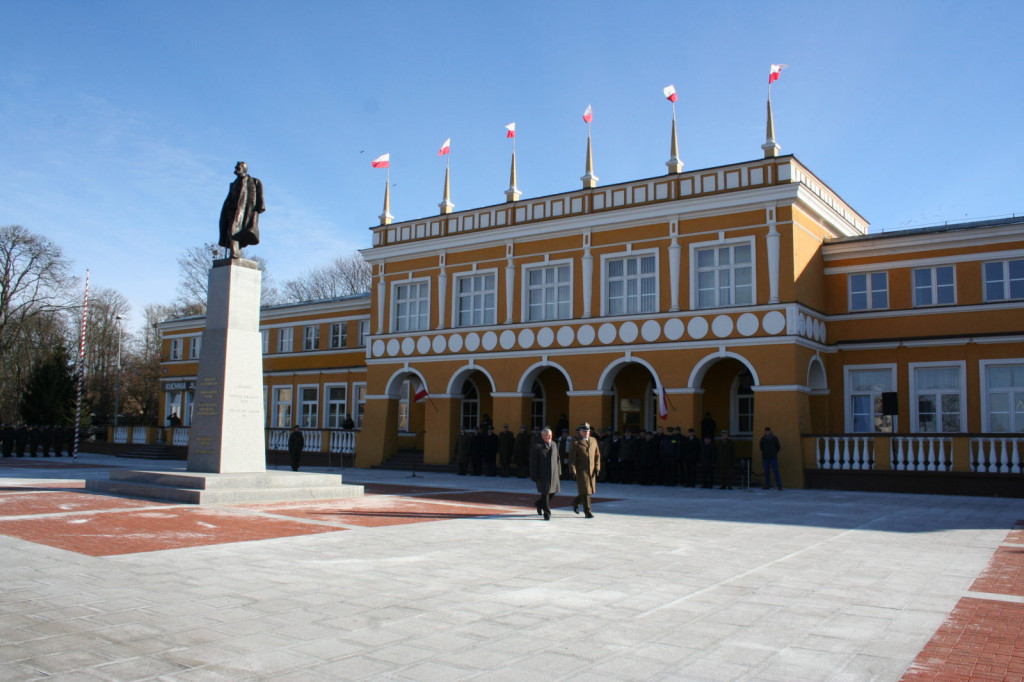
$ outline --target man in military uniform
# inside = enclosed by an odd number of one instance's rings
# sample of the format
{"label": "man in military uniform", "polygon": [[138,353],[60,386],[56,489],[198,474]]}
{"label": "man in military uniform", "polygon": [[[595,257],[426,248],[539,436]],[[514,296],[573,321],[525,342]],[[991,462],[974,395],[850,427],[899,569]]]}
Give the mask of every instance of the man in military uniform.
{"label": "man in military uniform", "polygon": [[587,519],[594,518],[591,508],[591,496],[596,490],[596,484],[601,465],[599,448],[596,438],[591,437],[591,425],[585,422],[577,428],[578,436],[573,439],[570,450],[570,465],[574,471],[578,493],[573,503],[573,511],[578,514],[581,504]]}
{"label": "man in military uniform", "polygon": [[514,459],[517,475],[521,478],[525,478],[529,476],[529,455],[532,444],[531,440],[531,436],[525,425],[520,425],[519,433],[515,435],[514,450]]}
{"label": "man in military uniform", "polygon": [[499,442],[499,464],[502,477],[509,477],[515,444],[515,436],[509,429],[509,425],[505,423],[502,431],[498,434]]}

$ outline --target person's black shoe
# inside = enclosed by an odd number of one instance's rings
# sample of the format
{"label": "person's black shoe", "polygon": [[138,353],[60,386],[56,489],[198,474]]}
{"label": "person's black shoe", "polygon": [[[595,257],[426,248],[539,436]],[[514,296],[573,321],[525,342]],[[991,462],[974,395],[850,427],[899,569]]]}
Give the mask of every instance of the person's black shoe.
{"label": "person's black shoe", "polygon": [[545,521],[549,521],[551,517],[550,513],[548,512],[544,512],[543,516]]}
{"label": "person's black shoe", "polygon": [[543,511],[539,503],[535,503],[535,507],[538,515],[543,515]]}
{"label": "person's black shoe", "polygon": [[575,514],[579,514],[579,506],[578,502],[574,502],[572,507]]}
{"label": "person's black shoe", "polygon": [[592,513],[588,512],[585,514],[585,518],[590,519],[594,518],[594,516]]}

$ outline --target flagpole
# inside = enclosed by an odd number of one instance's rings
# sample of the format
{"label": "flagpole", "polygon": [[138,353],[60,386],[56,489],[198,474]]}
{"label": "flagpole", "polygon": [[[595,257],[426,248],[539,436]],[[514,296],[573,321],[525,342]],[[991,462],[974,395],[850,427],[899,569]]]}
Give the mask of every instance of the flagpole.
{"label": "flagpole", "polygon": [[89,270],[87,269],[86,275],[81,326],[80,345],[78,361],[78,380],[76,400],[75,423],[72,454],[73,461],[77,461],[80,432],[82,398],[85,370],[84,356],[85,358],[86,326],[88,313]]}

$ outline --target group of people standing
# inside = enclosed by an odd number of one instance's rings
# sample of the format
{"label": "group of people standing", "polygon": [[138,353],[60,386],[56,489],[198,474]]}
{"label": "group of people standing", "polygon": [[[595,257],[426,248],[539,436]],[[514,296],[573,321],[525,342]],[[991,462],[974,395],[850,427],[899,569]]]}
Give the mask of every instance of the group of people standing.
{"label": "group of people standing", "polygon": [[10,424],[0,425],[0,449],[3,457],[50,457],[52,451],[52,456],[58,457],[63,456],[65,449],[68,457],[73,456],[74,440],[74,428],[70,426],[65,427],[52,425],[46,426],[29,426],[22,424],[16,427]]}

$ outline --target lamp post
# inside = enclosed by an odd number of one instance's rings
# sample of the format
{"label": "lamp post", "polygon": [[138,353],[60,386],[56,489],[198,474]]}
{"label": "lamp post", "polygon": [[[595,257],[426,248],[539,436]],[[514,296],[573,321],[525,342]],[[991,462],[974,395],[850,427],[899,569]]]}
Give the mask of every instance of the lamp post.
{"label": "lamp post", "polygon": [[114,426],[117,427],[119,423],[120,400],[121,374],[122,323],[123,318],[122,315],[116,315],[116,322],[118,334],[117,350],[116,369],[115,402]]}

